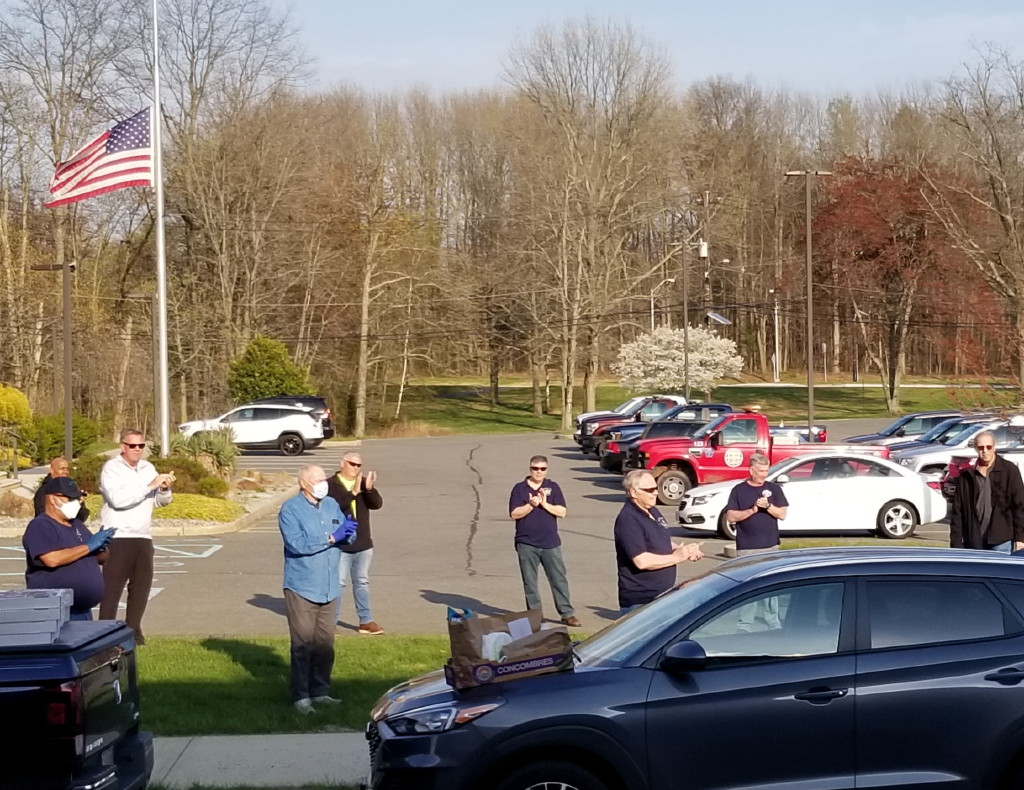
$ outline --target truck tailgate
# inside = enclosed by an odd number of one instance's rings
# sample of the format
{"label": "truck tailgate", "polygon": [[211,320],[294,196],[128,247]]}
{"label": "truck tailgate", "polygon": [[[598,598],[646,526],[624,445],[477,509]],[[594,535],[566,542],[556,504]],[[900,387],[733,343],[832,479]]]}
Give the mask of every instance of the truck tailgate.
{"label": "truck tailgate", "polygon": [[113,765],[113,749],[108,748],[137,728],[139,717],[137,682],[134,646],[131,630],[117,621],[67,622],[53,644],[6,648],[0,652],[0,708],[3,712],[0,734],[9,753],[19,755],[18,765],[35,765],[34,771],[48,770],[58,777],[77,772],[87,762]]}

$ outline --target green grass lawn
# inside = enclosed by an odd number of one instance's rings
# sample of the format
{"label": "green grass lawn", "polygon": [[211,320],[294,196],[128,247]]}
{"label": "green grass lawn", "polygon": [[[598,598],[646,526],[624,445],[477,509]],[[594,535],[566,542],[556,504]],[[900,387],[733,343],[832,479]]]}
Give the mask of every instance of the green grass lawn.
{"label": "green grass lawn", "polygon": [[293,711],[289,694],[289,643],[286,637],[259,637],[150,638],[137,655],[144,726],[159,736],[312,732],[333,729],[362,730],[373,704],[386,689],[409,678],[441,667],[449,654],[448,636],[384,636],[372,638],[337,638],[332,693],[345,701],[342,705],[325,708],[306,718]]}
{"label": "green grass lawn", "polygon": [[[500,389],[500,405],[492,406],[489,401],[489,391],[484,383],[426,383],[409,386],[404,400],[402,418],[397,425],[387,422],[371,425],[371,435],[413,435],[557,431],[561,421],[557,414],[534,417],[532,409],[532,391],[528,385],[516,380],[517,385]],[[736,408],[757,404],[772,421],[807,421],[806,387],[773,387],[729,386],[716,388],[711,394],[712,401],[732,403]],[[1016,393],[1008,390],[959,389],[952,386],[923,389],[902,389],[901,405],[904,412],[922,411],[947,408],[975,408],[1010,405],[1016,401]],[[815,421],[887,416],[881,388],[852,385],[844,387],[815,389]],[[611,408],[629,397],[631,393],[611,383],[597,388],[597,408]],[[560,402],[560,388],[551,387],[552,408],[557,410]],[[581,388],[576,394],[576,412],[583,411],[583,394]],[[694,400],[703,396],[699,393],[693,393]]]}

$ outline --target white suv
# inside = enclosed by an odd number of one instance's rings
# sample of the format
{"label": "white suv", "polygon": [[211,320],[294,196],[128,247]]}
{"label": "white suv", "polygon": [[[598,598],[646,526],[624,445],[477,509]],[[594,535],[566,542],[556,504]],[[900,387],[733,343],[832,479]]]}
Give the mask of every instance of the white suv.
{"label": "white suv", "polygon": [[314,416],[311,411],[303,408],[280,405],[244,405],[236,408],[215,419],[190,421],[179,425],[179,431],[187,437],[200,432],[230,427],[236,445],[241,449],[279,449],[284,455],[295,456],[320,445],[324,440],[324,432],[321,420]]}

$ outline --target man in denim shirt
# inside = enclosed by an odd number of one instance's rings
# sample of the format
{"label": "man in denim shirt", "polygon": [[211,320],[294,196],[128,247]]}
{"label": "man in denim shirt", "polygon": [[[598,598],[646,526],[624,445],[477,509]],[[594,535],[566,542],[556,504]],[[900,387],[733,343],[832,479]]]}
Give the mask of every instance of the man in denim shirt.
{"label": "man in denim shirt", "polygon": [[339,546],[352,538],[355,529],[344,517],[337,502],[327,496],[326,476],[322,467],[311,465],[298,470],[299,493],[284,503],[279,512],[279,527],[284,543],[284,594],[291,646],[291,687],[295,708],[300,714],[307,715],[315,711],[313,703],[328,705],[341,702],[328,694],[334,659],[334,612],[339,590]]}

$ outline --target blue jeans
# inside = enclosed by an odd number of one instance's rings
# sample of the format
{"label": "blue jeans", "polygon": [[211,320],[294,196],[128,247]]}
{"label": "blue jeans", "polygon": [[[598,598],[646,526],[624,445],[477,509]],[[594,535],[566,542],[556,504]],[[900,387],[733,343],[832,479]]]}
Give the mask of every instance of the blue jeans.
{"label": "blue jeans", "polygon": [[354,602],[359,623],[364,624],[373,620],[370,609],[369,582],[368,575],[374,549],[370,548],[362,551],[347,553],[342,551],[339,566],[339,580],[340,584],[339,595],[337,600],[336,619],[340,621],[342,601],[345,588],[351,577]]}
{"label": "blue jeans", "polygon": [[639,608],[646,604],[635,604],[633,605],[625,606],[620,608],[619,617],[622,617]]}
{"label": "blue jeans", "polygon": [[1008,554],[1013,552],[1013,541],[1011,540],[999,544],[987,545],[985,549],[995,551]]}
{"label": "blue jeans", "polygon": [[80,613],[70,613],[69,620],[74,621],[92,621],[93,619],[92,610],[88,610]]}
{"label": "blue jeans", "polygon": [[574,616],[574,611],[569,598],[569,590],[565,566],[560,547],[550,548],[541,548],[517,542],[515,546],[518,556],[520,569],[525,593],[526,605],[528,609],[542,609],[538,583],[538,566],[542,565],[552,591],[556,608],[561,618],[565,619]]}

